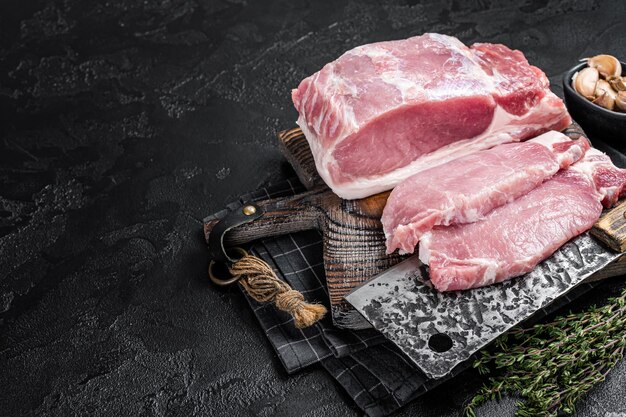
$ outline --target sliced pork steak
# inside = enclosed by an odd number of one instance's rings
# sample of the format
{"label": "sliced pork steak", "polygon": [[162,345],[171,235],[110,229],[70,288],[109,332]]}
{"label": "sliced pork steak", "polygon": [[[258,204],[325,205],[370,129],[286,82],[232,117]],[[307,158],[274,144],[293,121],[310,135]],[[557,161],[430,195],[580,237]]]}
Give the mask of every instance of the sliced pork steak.
{"label": "sliced pork steak", "polygon": [[589,142],[583,137],[578,140],[572,140],[560,132],[551,131],[525,142],[500,145],[484,151],[477,152],[420,172],[408,178],[393,189],[387,201],[382,217],[383,228],[387,239],[387,253],[399,248],[401,253],[412,253],[422,235],[435,226],[475,222],[497,207],[507,203],[527,193],[560,170],[579,160],[589,148]]}
{"label": "sliced pork steak", "polygon": [[292,93],[293,102],[299,113],[298,123],[310,144],[319,174],[336,194],[346,199],[361,198],[390,189],[414,173],[499,144],[524,140],[549,130],[563,130],[571,121],[562,101],[550,91],[548,79],[542,71],[528,63],[523,54],[501,45],[478,43],[469,48],[454,37],[436,34],[426,34],[404,40],[375,43],[354,48],[303,81]]}
{"label": "sliced pork steak", "polygon": [[603,204],[607,207],[613,205],[624,191],[626,180],[626,171],[615,167],[608,157],[595,149],[590,149],[582,160],[563,170],[527,194],[510,203],[497,208],[490,212],[485,219],[474,223],[445,227],[437,227],[422,236],[419,246],[419,256],[423,263],[428,264],[431,281],[439,291],[461,290],[488,285],[530,272],[538,263],[545,259],[570,239],[591,228],[601,215]]}

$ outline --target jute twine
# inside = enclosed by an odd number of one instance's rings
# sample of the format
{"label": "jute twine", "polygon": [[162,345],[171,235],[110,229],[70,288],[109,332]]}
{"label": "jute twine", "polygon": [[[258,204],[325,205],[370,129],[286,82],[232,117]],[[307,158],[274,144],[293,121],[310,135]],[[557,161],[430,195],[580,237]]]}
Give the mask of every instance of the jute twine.
{"label": "jute twine", "polygon": [[323,305],[306,302],[300,292],[291,288],[288,284],[277,277],[271,267],[265,262],[257,257],[248,254],[240,259],[229,269],[233,277],[240,277],[239,282],[250,296],[259,302],[274,302],[277,308],[288,313],[293,316],[295,327],[300,328],[309,327],[319,320],[326,314],[327,310]]}

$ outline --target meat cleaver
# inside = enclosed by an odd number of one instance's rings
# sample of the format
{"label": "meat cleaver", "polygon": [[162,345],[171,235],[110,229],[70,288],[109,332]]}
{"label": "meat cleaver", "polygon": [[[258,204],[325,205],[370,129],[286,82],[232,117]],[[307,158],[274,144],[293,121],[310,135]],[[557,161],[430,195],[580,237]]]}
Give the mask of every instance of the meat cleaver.
{"label": "meat cleaver", "polygon": [[[465,291],[441,293],[434,289],[417,255],[412,256],[378,275],[350,292],[345,299],[363,315],[373,326],[395,344],[428,376],[437,379],[448,375],[454,368],[497,337],[542,309],[620,257],[621,253],[606,248],[587,232],[571,240],[528,274],[499,284]],[[616,209],[623,224],[625,204]]]}

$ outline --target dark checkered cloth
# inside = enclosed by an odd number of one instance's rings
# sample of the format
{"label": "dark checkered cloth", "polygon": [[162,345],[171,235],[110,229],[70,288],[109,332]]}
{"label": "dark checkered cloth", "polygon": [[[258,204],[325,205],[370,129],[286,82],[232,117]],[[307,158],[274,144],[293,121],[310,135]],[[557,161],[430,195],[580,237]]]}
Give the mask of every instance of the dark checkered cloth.
{"label": "dark checkered cloth", "polygon": [[[272,304],[259,304],[244,293],[259,322],[288,373],[292,373],[319,362],[368,416],[386,416],[423,393],[463,370],[469,362],[458,367],[447,378],[436,380],[429,379],[392,344],[379,333],[373,330],[350,331],[336,328],[328,316],[313,326],[302,330],[294,328],[292,316],[276,309]],[[295,289],[303,293],[307,301],[317,301],[329,306],[322,256],[322,238],[318,231],[306,231],[263,240],[255,243],[249,248],[250,252],[266,261],[274,270],[278,277],[286,281]],[[297,180],[288,180],[242,196],[222,211],[206,219],[219,218],[249,202],[293,195],[306,190]],[[571,301],[575,297],[592,288],[592,284],[583,284],[544,310],[535,314],[527,323],[531,323],[544,317],[550,312]]]}

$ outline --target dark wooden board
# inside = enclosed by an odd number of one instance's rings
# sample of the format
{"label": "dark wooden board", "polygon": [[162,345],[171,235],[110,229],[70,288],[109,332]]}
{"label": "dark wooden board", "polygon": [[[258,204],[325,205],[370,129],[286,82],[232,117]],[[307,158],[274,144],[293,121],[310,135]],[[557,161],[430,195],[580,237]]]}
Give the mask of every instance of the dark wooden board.
{"label": "dark wooden board", "polygon": [[[256,203],[264,209],[265,214],[255,222],[240,226],[227,234],[225,240],[227,244],[239,244],[266,237],[316,228],[320,230],[324,238],[324,261],[334,323],[340,327],[357,329],[370,326],[343,298],[351,289],[377,274],[394,265],[405,257],[395,254],[389,255],[385,253],[385,240],[380,219],[389,191],[360,200],[344,200],[335,195],[323,182],[317,173],[308,144],[299,128],[280,132],[278,136],[281,150],[296,172],[299,178],[310,191],[289,198],[275,199]],[[620,227],[608,227],[604,219],[623,217],[625,208],[621,205],[605,214],[594,228],[594,234],[606,242],[626,241],[626,232]],[[596,280],[626,274],[626,257],[622,256],[619,260],[593,275],[589,280]],[[574,139],[583,133],[577,125],[573,125],[563,132]],[[207,237],[214,223],[205,223],[205,233]],[[612,220],[609,225],[623,224]]]}

